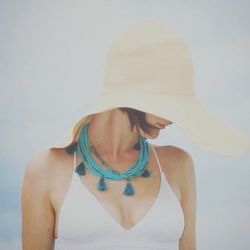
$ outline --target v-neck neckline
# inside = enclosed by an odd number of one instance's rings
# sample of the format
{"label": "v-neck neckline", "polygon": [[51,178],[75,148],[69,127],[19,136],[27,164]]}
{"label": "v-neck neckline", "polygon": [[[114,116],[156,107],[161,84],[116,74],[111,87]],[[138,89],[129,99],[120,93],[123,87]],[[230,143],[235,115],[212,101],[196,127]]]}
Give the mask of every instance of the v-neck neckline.
{"label": "v-neck neckline", "polygon": [[[155,197],[151,203],[149,207],[144,214],[140,220],[130,228],[126,228],[119,223],[111,214],[107,209],[99,200],[93,192],[86,186],[84,182],[80,177],[80,176],[77,172],[73,171],[74,176],[78,179],[80,186],[87,192],[91,199],[95,201],[98,205],[98,207],[106,213],[108,218],[111,219],[111,220],[116,227],[118,226],[121,230],[129,232],[136,229],[137,228],[146,220],[152,211],[155,207],[159,199],[162,189],[162,184],[164,176],[163,175],[162,170],[161,170],[158,162],[157,159],[156,160],[156,165],[157,163],[160,179],[159,184],[157,190],[156,196]],[[154,153],[155,159],[156,157],[156,152],[154,152]],[[153,152],[156,149],[152,149]]]}

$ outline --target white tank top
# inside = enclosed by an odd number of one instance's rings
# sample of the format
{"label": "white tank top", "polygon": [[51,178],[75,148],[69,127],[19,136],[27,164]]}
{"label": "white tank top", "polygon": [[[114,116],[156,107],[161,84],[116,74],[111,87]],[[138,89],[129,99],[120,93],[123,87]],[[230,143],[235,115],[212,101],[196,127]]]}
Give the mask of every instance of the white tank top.
{"label": "white tank top", "polygon": [[109,213],[100,203],[97,199],[82,182],[79,175],[75,172],[76,166],[76,151],[74,154],[74,164],[72,177],[70,185],[63,202],[60,212],[58,224],[58,238],[55,239],[55,250],[119,250],[138,249],[155,250],[179,250],[179,240],[182,235],[184,228],[184,214],[178,199],[168,182],[162,169],[155,149],[153,145],[153,151],[157,160],[161,175],[160,189],[156,198],[150,208],[141,220],[130,229],[123,228]]}

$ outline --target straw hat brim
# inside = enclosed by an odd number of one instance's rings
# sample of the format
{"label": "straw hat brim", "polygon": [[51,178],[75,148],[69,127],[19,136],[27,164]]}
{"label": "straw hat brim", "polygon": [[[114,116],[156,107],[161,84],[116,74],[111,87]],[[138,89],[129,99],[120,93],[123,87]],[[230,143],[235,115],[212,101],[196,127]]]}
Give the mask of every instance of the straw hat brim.
{"label": "straw hat brim", "polygon": [[49,148],[64,148],[76,141],[81,127],[88,121],[87,116],[91,119],[91,115],[101,112],[108,111],[120,107],[128,107],[152,114],[171,121],[181,129],[192,143],[201,149],[214,153],[217,153],[225,155],[237,156],[245,153],[250,150],[250,137],[242,131],[228,124],[217,117],[201,104],[195,95],[187,96],[166,96],[158,93],[157,95],[153,95],[143,96],[143,99],[138,97],[136,94],[130,96],[129,100],[123,100],[119,95],[107,96],[101,96],[96,103],[84,112],[79,120],[75,121],[67,132],[53,145]]}

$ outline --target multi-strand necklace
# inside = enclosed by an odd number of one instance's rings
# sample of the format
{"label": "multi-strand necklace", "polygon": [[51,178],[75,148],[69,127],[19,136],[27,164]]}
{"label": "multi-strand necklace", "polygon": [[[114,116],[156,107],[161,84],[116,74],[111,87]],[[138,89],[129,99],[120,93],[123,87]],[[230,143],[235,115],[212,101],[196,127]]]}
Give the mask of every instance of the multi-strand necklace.
{"label": "multi-strand necklace", "polygon": [[[128,180],[125,188],[123,194],[129,196],[134,195],[134,189],[130,181],[132,179],[138,176],[147,177],[151,176],[151,172],[147,169],[150,155],[149,144],[146,137],[139,136],[139,144],[140,144],[138,157],[133,165],[127,170],[123,172],[120,172],[111,167],[107,162],[102,159],[94,146],[89,139],[88,133],[89,123],[86,123],[81,129],[79,139],[77,143],[77,154],[81,160],[81,164],[77,167],[75,171],[80,175],[86,175],[86,169],[96,176],[100,177],[97,187],[99,191],[105,191],[108,187],[106,183],[105,184],[105,179],[116,180]],[[101,168],[94,160],[89,152],[92,152],[100,161],[106,169]]]}

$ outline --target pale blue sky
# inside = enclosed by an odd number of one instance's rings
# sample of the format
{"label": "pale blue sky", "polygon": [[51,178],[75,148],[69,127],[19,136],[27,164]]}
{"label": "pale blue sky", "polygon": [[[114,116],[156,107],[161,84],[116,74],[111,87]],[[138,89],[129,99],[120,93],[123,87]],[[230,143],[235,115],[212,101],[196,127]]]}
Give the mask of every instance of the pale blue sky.
{"label": "pale blue sky", "polygon": [[[220,1],[188,0],[183,1],[143,0],[84,0],[68,1],[0,0],[0,55],[0,70],[1,90],[0,94],[1,122],[1,143],[0,158],[2,170],[0,177],[0,250],[21,249],[21,225],[20,192],[25,165],[31,156],[52,144],[60,137],[98,95],[102,83],[103,71],[107,50],[111,43],[113,37],[120,28],[128,22],[148,18],[158,18],[172,26],[185,40],[192,54],[194,65],[194,81],[196,92],[204,106],[227,122],[241,129],[250,135],[250,81],[249,67],[250,63],[250,30],[249,1],[240,1],[224,0]],[[162,131],[159,138],[153,143],[160,144],[171,144],[182,147],[192,155],[195,164],[197,184],[197,250],[223,250],[248,249],[250,245],[250,153],[237,157],[228,157],[203,151],[192,145],[178,128],[172,125],[166,130]]]}

